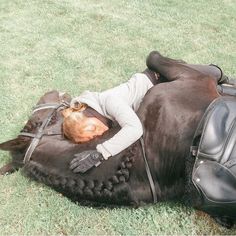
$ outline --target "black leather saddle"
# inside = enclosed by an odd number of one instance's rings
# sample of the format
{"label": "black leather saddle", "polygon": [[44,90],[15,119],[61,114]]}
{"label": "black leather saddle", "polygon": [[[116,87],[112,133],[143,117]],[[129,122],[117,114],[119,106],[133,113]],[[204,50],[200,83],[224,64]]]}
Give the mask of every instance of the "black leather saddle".
{"label": "black leather saddle", "polygon": [[196,158],[192,174],[192,181],[200,196],[201,204],[195,207],[206,212],[213,216],[224,216],[236,220],[236,97],[232,96],[226,96],[224,97],[219,97],[210,104],[199,124],[194,136],[191,154],[192,158]]}

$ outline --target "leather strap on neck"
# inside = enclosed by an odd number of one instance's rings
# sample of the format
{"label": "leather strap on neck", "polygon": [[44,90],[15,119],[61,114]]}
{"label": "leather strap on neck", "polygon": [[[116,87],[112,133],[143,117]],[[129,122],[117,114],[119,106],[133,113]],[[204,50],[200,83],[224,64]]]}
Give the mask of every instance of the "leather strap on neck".
{"label": "leather strap on neck", "polygon": [[142,154],[144,160],[145,166],[146,171],[150,186],[150,188],[152,195],[153,199],[153,203],[157,203],[157,191],[159,196],[160,196],[161,192],[161,190],[159,185],[156,181],[156,186],[153,180],[152,176],[147,159],[145,150],[145,146],[143,136],[140,138],[140,140],[142,151],[143,156]]}

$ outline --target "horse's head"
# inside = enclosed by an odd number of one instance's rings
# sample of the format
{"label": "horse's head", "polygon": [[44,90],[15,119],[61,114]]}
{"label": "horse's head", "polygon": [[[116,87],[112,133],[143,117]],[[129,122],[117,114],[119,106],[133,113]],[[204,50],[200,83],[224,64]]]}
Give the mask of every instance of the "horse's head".
{"label": "horse's head", "polygon": [[[36,107],[30,117],[21,131],[24,135],[24,133],[35,134],[38,132],[39,128],[44,120],[46,119],[51,110],[50,105],[51,107],[54,105],[64,101],[69,102],[71,99],[69,95],[64,93],[60,93],[56,90],[48,92],[41,97],[36,106]],[[14,163],[19,167],[23,164],[23,159],[26,151],[32,139],[31,137],[23,135],[20,134],[19,136],[14,139],[5,142],[0,144],[0,149],[6,151],[10,151]],[[53,115],[51,120],[49,124],[48,125],[49,127],[55,124],[57,120],[62,118],[62,117],[59,112],[58,112]],[[40,109],[42,104],[48,104],[48,108],[44,109]]]}

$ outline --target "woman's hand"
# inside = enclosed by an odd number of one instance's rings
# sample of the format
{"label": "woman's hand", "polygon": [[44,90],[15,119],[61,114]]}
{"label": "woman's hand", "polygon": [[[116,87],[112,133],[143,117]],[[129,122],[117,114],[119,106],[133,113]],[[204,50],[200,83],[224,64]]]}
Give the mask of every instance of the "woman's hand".
{"label": "woman's hand", "polygon": [[88,150],[74,155],[75,157],[70,163],[70,170],[71,170],[75,173],[83,173],[92,168],[92,167],[96,167],[100,165],[102,160],[104,160],[102,154],[95,150]]}

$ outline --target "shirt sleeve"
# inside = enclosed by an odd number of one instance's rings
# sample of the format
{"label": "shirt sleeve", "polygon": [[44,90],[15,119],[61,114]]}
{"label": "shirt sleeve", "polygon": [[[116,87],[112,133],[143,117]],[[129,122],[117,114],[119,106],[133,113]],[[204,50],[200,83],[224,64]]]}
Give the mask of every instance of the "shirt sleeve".
{"label": "shirt sleeve", "polygon": [[105,100],[104,108],[105,108],[108,115],[114,118],[118,123],[121,127],[121,130],[110,139],[101,144],[97,145],[97,151],[101,152],[106,160],[109,156],[114,156],[128,147],[136,141],[142,136],[143,132],[142,124],[140,120],[132,108],[124,101],[114,96],[108,96]]}

